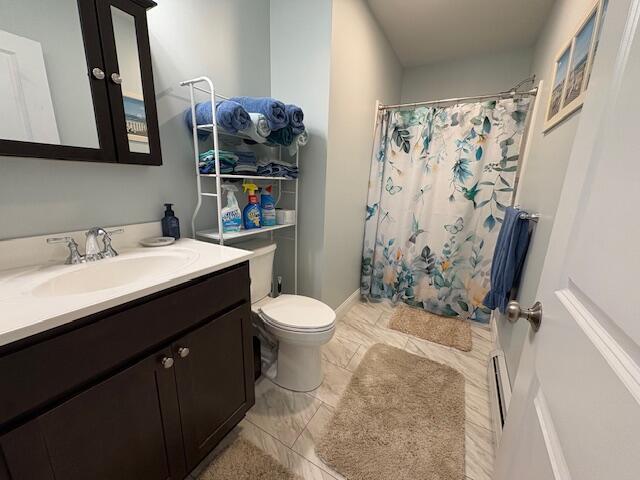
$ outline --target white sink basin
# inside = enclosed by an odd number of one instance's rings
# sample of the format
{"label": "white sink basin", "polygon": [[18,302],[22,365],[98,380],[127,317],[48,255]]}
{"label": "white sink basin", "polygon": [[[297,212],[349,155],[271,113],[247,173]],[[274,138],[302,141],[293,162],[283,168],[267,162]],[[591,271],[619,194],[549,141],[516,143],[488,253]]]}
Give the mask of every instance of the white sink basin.
{"label": "white sink basin", "polygon": [[35,296],[44,297],[84,294],[120,287],[142,280],[167,276],[189,265],[198,258],[198,253],[187,250],[150,254],[138,254],[122,255],[111,259],[107,259],[75,266],[69,266],[69,270],[57,274],[36,286],[32,291]]}

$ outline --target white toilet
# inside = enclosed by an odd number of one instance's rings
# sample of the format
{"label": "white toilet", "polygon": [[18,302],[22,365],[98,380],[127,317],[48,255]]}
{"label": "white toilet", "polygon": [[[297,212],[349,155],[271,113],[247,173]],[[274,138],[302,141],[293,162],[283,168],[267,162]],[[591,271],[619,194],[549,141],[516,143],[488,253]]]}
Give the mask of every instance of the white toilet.
{"label": "white toilet", "polygon": [[323,381],[321,346],[329,342],[335,331],[335,313],[328,305],[309,297],[283,294],[276,298],[270,297],[273,267],[276,245],[272,243],[254,240],[237,244],[238,248],[253,251],[255,255],[250,260],[251,294],[252,309],[262,320],[267,331],[278,340],[277,373],[273,381],[282,387],[291,390],[305,392],[317,388]]}

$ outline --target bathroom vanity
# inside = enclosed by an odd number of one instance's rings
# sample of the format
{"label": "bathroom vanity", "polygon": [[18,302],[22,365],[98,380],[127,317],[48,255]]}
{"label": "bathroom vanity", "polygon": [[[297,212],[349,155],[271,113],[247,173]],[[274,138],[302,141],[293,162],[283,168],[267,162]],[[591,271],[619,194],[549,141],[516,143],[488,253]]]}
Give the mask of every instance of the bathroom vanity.
{"label": "bathroom vanity", "polygon": [[[185,263],[117,287],[85,292],[74,291],[72,275],[93,275],[87,266],[57,265],[0,276],[0,306],[4,322],[14,321],[13,330],[2,325],[0,341],[13,340],[0,346],[0,480],[88,479],[149,480],[183,479],[241,419],[254,402],[248,251],[181,239],[175,247],[165,247],[162,254],[146,249],[133,249],[116,258],[97,261],[98,277],[107,279],[109,269],[123,271],[133,262],[155,262],[170,255],[186,255]],[[62,277],[70,293],[54,282]],[[20,283],[14,292],[6,285]],[[96,305],[97,296],[103,296],[104,303]],[[32,300],[20,305],[20,298]]]}

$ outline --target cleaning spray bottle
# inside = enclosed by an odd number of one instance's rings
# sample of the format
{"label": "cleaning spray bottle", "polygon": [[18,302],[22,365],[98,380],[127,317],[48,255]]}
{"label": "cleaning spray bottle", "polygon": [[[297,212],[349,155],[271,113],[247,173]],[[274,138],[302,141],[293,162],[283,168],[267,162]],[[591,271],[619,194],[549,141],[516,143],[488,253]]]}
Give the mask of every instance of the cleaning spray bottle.
{"label": "cleaning spray bottle", "polygon": [[223,231],[224,233],[233,232],[239,232],[242,225],[242,214],[239,208],[235,194],[238,190],[237,186],[229,183],[221,185],[222,190],[227,192],[227,204],[222,210],[222,219]]}
{"label": "cleaning spray bottle", "polygon": [[275,203],[272,196],[272,187],[273,186],[269,185],[261,189],[261,204],[260,202],[261,209],[262,221],[262,226],[272,226],[276,225],[276,220]]}
{"label": "cleaning spray bottle", "polygon": [[260,228],[261,224],[261,209],[258,203],[258,199],[256,194],[258,187],[253,183],[245,181],[243,184],[243,188],[244,192],[249,192],[248,199],[248,203],[245,207],[242,214],[243,224],[245,229],[251,229]]}

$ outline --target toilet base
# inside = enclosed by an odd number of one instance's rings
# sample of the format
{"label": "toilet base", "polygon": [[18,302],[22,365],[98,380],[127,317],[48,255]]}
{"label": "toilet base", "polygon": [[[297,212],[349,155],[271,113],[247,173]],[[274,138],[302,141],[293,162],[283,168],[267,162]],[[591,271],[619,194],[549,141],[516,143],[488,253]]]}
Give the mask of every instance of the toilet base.
{"label": "toilet base", "polygon": [[277,363],[277,373],[274,382],[285,389],[301,392],[307,392],[316,389],[323,381],[321,346],[303,346],[286,343],[281,341],[279,344]]}

